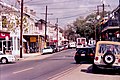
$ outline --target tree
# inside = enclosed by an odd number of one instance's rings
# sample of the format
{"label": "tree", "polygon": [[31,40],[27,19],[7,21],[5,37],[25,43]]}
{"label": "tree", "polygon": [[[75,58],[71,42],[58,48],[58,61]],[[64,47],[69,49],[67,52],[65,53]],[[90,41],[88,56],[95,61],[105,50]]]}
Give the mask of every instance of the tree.
{"label": "tree", "polygon": [[75,30],[73,26],[69,24],[68,26],[67,24],[67,28],[68,29],[64,30],[64,34],[69,41],[76,41],[76,36],[75,38],[76,34],[75,36],[76,33]]}

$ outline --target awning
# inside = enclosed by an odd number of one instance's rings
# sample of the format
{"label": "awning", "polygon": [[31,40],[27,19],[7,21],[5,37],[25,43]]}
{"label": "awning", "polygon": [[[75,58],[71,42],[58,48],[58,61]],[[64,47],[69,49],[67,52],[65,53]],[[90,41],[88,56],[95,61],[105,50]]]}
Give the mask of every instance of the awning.
{"label": "awning", "polygon": [[103,32],[110,29],[119,29],[120,27],[118,26],[109,26],[105,28],[101,31]]}
{"label": "awning", "polygon": [[[22,42],[28,42],[23,38],[22,38]],[[17,38],[20,39],[20,37]]]}

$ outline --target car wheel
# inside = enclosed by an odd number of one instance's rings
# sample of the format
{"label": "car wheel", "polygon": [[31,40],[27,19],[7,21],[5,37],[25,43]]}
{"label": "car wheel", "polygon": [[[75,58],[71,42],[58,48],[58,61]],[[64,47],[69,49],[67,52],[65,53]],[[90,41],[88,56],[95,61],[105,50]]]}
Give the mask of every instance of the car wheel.
{"label": "car wheel", "polygon": [[76,64],[79,64],[80,62],[80,60],[76,60]]}
{"label": "car wheel", "polygon": [[8,60],[6,58],[2,58],[1,60],[2,64],[8,63]]}
{"label": "car wheel", "polygon": [[76,61],[76,64],[79,64],[80,62],[81,61]]}
{"label": "car wheel", "polygon": [[107,53],[105,54],[104,54],[103,58],[103,62],[108,65],[112,65],[115,61],[115,57],[114,54],[110,53],[109,54]]}
{"label": "car wheel", "polygon": [[98,67],[96,66],[98,65],[93,64],[92,67],[92,72],[94,73],[98,73],[99,71]]}

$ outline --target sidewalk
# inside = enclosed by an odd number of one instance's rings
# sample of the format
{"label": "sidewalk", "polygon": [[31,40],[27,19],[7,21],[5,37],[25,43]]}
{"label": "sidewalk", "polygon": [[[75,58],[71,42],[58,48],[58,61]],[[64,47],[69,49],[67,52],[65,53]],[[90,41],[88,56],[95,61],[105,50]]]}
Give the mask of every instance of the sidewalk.
{"label": "sidewalk", "polygon": [[91,72],[88,72],[88,68],[92,65],[90,64],[83,64],[77,67],[77,68],[70,71],[62,75],[62,74],[58,76],[51,79],[49,80],[120,80],[120,76],[118,75],[113,75],[115,76],[107,74],[106,75],[104,74],[95,74]]}
{"label": "sidewalk", "polygon": [[20,58],[20,55],[15,55],[16,59],[19,61],[20,60],[24,60],[36,57],[41,55],[43,53],[37,52],[39,53],[30,53],[22,54],[22,58]]}
{"label": "sidewalk", "polygon": [[21,55],[15,55],[15,56],[17,60],[18,61],[31,60],[43,59],[51,56],[55,54],[58,54],[56,53],[44,55],[41,54],[43,53],[37,52],[39,53],[35,53],[23,54],[21,59],[20,56]]}

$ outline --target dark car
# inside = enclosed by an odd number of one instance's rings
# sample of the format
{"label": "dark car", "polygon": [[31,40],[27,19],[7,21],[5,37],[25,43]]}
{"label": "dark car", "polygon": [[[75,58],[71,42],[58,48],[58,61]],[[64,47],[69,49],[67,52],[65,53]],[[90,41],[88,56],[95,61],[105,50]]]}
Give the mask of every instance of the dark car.
{"label": "dark car", "polygon": [[57,52],[57,48],[56,45],[50,45],[50,46],[53,50],[53,52]]}
{"label": "dark car", "polygon": [[75,59],[76,63],[80,63],[82,61],[87,61],[91,63],[95,62],[94,61],[95,52],[95,48],[93,47],[84,47],[77,49],[77,51],[76,51],[74,59]]}

